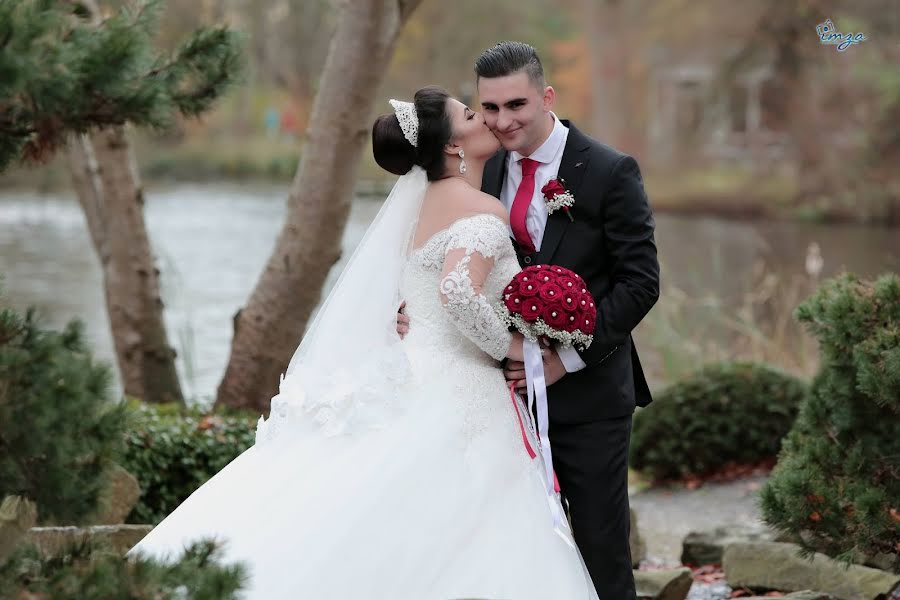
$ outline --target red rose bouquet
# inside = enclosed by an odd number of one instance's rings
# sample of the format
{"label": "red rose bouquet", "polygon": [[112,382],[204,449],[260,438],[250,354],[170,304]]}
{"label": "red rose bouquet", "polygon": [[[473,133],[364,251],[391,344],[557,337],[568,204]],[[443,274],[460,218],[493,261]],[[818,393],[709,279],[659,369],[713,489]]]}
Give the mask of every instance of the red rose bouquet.
{"label": "red rose bouquet", "polygon": [[[554,340],[563,346],[574,346],[584,350],[591,344],[597,316],[595,302],[582,278],[568,269],[552,265],[529,266],[517,274],[503,291],[503,301],[496,307],[501,320],[517,330],[526,338],[523,344],[524,364],[526,374],[528,407],[520,409],[512,383],[510,387],[510,396],[519,420],[525,446],[532,459],[537,455],[529,443],[523,422],[527,420],[536,434],[546,477],[546,488],[556,532],[569,543],[573,544],[564,514],[558,501],[559,485],[555,475],[549,438],[549,417],[547,393],[542,354],[538,338],[543,336]],[[536,428],[531,415],[536,414]]]}
{"label": "red rose bouquet", "polygon": [[498,308],[501,319],[524,335],[528,339],[534,341],[541,335],[554,340],[563,346],[574,346],[582,350],[591,345],[596,321],[596,305],[582,278],[571,270],[553,265],[537,265],[526,268],[518,273],[504,290],[502,303]]}

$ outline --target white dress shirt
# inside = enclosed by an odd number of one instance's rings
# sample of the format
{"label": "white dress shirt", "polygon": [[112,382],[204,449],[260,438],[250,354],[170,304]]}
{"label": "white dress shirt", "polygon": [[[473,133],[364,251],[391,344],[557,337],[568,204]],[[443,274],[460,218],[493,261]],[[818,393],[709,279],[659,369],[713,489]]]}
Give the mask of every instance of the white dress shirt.
{"label": "white dress shirt", "polygon": [[[558,175],[569,131],[551,111],[554,122],[553,130],[543,144],[528,157],[540,163],[535,173],[535,187],[531,203],[526,214],[526,227],[536,250],[540,250],[543,236],[548,218],[546,204],[541,188]],[[500,199],[507,209],[511,210],[517,189],[522,180],[522,171],[520,161],[524,156],[516,151],[510,151],[507,156],[506,175],[501,191]],[[567,371],[571,373],[583,369],[586,365],[573,347],[563,348],[559,347],[557,352]],[[511,228],[509,236],[513,237]]]}

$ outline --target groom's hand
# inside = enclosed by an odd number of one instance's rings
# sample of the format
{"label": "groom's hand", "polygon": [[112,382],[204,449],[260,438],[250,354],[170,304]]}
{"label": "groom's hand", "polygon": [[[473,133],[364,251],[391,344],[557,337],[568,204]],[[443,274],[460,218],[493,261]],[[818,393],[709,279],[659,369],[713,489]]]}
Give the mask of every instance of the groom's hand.
{"label": "groom's hand", "polygon": [[396,331],[402,340],[409,331],[409,325],[410,321],[408,316],[403,312],[406,306],[406,301],[404,300],[398,309]]}
{"label": "groom's hand", "polygon": [[[542,350],[545,381],[548,387],[558,381],[566,374],[566,369],[554,347],[549,347]],[[516,361],[507,361],[503,371],[505,377],[507,381],[514,382],[517,390],[526,390],[526,375],[524,362]]]}

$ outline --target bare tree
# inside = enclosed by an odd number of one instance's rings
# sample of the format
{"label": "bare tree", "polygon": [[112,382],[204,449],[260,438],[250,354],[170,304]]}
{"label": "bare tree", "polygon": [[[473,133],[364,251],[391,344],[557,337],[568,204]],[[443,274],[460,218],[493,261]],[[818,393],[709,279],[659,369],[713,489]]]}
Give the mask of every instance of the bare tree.
{"label": "bare tree", "polygon": [[590,52],[591,96],[591,120],[589,125],[593,134],[611,145],[621,147],[628,118],[628,107],[624,104],[625,72],[627,65],[627,48],[622,44],[624,34],[623,13],[625,9],[622,0],[582,0],[588,45]]}
{"label": "bare tree", "polygon": [[87,135],[73,136],[67,150],[74,188],[84,212],[92,240],[103,272],[106,303],[119,370],[125,393],[150,402],[184,402],[175,365],[175,351],[169,344],[163,317],[163,303],[160,296],[159,270],[156,266],[143,215],[144,198],[131,149],[123,127],[115,126]]}
{"label": "bare tree", "polygon": [[[163,316],[164,305],[160,296],[159,270],[155,264],[143,212],[144,200],[134,157],[123,126],[115,126],[91,133],[74,136],[68,147],[69,165],[76,194],[84,212],[92,240],[103,270],[106,305],[124,393],[149,402],[184,402],[175,364],[176,352],[169,344]],[[91,11],[94,24],[100,24],[100,9],[94,0],[86,0],[82,3]]]}
{"label": "bare tree", "polygon": [[354,0],[343,3],[314,105],[301,162],[289,194],[287,216],[272,253],[246,305],[234,317],[234,335],[228,366],[218,389],[216,404],[267,411],[269,400],[277,390],[280,373],[284,371],[314,308],[319,301],[322,287],[330,269],[340,257],[340,243],[350,209],[356,175],[364,143],[368,136],[369,118],[377,91],[393,53],[397,38],[404,24],[421,0]]}

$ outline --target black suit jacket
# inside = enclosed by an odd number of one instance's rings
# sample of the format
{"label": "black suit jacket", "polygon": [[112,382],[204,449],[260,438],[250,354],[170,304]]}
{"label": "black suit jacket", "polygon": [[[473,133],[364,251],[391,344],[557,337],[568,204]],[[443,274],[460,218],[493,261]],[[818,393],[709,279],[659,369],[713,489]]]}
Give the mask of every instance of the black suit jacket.
{"label": "black suit jacket", "polygon": [[[539,253],[523,254],[516,244],[521,265],[556,264],[576,272],[585,280],[597,304],[598,316],[592,345],[580,354],[587,367],[575,373],[570,373],[548,388],[550,420],[559,423],[581,423],[630,415],[636,405],[645,406],[651,402],[651,395],[630,333],[657,301],[659,293],[659,267],[654,236],[655,224],[637,163],[633,158],[595,140],[577,130],[570,122],[563,120],[569,131],[558,175],[575,198],[571,212],[574,223],[560,210],[549,216]],[[502,150],[486,164],[482,190],[499,198],[506,176],[507,151]]]}

